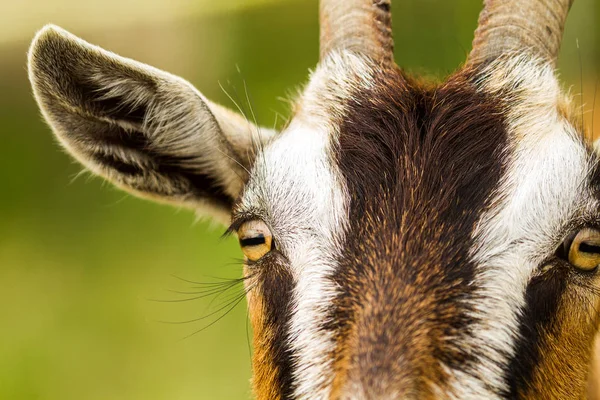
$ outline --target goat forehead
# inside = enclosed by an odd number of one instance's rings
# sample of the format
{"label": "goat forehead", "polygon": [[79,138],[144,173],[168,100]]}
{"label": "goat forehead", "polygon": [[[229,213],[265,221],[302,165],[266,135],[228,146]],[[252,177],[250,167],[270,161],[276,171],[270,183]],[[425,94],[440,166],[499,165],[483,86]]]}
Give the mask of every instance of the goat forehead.
{"label": "goat forehead", "polygon": [[[318,88],[330,94],[336,92],[338,102],[330,119],[323,119],[324,111],[314,112],[316,121],[306,122],[306,116],[295,122],[258,157],[250,182],[243,197],[244,208],[257,208],[272,224],[293,261],[296,254],[308,255],[311,241],[298,240],[302,235],[327,241],[329,252],[326,256],[334,259],[340,251],[341,238],[355,239],[369,225],[374,230],[386,229],[395,235],[377,235],[382,243],[392,243],[394,238],[405,237],[403,242],[416,246],[431,234],[439,235],[439,224],[448,234],[443,246],[449,249],[463,249],[467,243],[478,248],[497,247],[490,234],[483,234],[483,226],[502,205],[513,211],[503,220],[517,232],[529,232],[548,221],[548,232],[567,220],[580,194],[580,183],[585,182],[589,168],[589,155],[573,128],[561,114],[556,82],[544,72],[495,73],[484,82],[479,82],[467,73],[456,75],[437,89],[424,89],[414,86],[396,71],[379,72],[362,66],[360,79],[366,84],[347,84],[349,78],[330,80]],[[506,107],[494,93],[518,76],[536,77],[531,81],[532,95],[523,89],[515,107]],[[493,71],[512,71],[516,65],[494,66]],[[511,190],[513,195],[510,204],[497,202]],[[361,222],[352,227],[347,224],[348,219]],[[472,239],[477,236],[478,242],[461,240],[463,236]],[[528,216],[543,216],[532,221]]]}
{"label": "goat forehead", "polygon": [[[530,178],[529,184],[520,186],[520,193],[536,193],[535,186],[575,196],[577,181],[585,178],[589,162],[589,154],[574,128],[562,114],[562,96],[551,71],[513,62],[491,68],[489,74],[481,73],[477,78],[466,73],[457,75],[436,89],[424,89],[410,83],[396,71],[381,72],[364,66],[355,68],[361,73],[345,73],[355,77],[322,78],[307,90],[312,103],[324,100],[318,105],[301,106],[312,111],[296,121],[258,157],[251,184],[244,198],[248,204],[260,202],[272,209],[271,218],[278,218],[281,224],[297,219],[315,223],[323,218],[328,223],[314,226],[325,234],[336,229],[343,210],[333,216],[325,215],[331,207],[341,210],[350,202],[331,202],[334,190],[326,186],[333,181],[356,208],[380,202],[382,194],[405,209],[408,201],[422,210],[423,206],[464,216],[466,212],[479,213],[470,206],[472,197],[497,195],[505,180],[517,180],[524,177],[523,159],[528,159],[530,171],[546,172],[546,182]],[[502,93],[502,88],[522,86],[512,93]],[[568,191],[561,184],[551,185],[561,180],[570,182]],[[307,200],[323,200],[309,205]],[[521,87],[530,79],[529,87]]]}

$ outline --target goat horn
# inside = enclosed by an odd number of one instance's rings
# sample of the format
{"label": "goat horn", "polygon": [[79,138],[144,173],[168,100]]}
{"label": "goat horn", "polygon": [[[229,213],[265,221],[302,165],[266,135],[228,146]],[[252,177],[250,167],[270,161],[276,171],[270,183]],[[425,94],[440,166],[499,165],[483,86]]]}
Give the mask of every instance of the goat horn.
{"label": "goat horn", "polygon": [[393,42],[391,24],[391,0],[320,0],[320,60],[324,59],[332,52],[338,50],[346,50],[368,56],[377,61],[393,62]]}
{"label": "goat horn", "polygon": [[496,58],[505,53],[524,52],[548,62],[554,65],[558,57],[567,15],[574,0],[484,0],[484,7],[479,18],[479,23],[473,43],[473,49],[469,56],[469,63],[475,64]]}

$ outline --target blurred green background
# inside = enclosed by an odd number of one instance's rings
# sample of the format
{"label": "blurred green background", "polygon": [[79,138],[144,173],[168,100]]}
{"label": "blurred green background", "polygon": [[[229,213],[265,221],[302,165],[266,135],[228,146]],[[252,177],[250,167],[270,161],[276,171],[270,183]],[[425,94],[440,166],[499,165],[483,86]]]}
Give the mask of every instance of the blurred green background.
{"label": "blurred green background", "polygon": [[[133,198],[88,175],[57,147],[31,96],[26,73],[26,49],[35,31],[48,22],[56,23],[95,44],[185,77],[211,99],[233,107],[219,84],[235,98],[244,98],[244,81],[260,124],[278,125],[290,114],[285,99],[302,83],[318,58],[317,0],[92,0],[2,0],[0,7],[0,257],[0,399],[80,400],[85,399],[249,399],[250,351],[245,301],[209,328],[190,336],[223,315],[218,306],[242,293],[239,284],[222,295],[181,302],[157,302],[152,300],[178,300],[194,297],[177,292],[196,292],[198,285],[181,280],[212,282],[241,276],[240,254],[234,239],[220,239],[223,227],[197,220],[191,212],[169,208]],[[468,52],[482,2],[474,0],[395,0],[393,7],[397,62],[409,71],[439,78],[457,68]],[[594,94],[599,73],[600,8],[596,0],[577,0],[569,20],[560,62],[563,80],[577,96],[583,87],[586,121],[591,126]],[[167,325],[159,321],[185,321],[209,315],[200,322]],[[596,127],[600,128],[600,111],[596,112]]]}

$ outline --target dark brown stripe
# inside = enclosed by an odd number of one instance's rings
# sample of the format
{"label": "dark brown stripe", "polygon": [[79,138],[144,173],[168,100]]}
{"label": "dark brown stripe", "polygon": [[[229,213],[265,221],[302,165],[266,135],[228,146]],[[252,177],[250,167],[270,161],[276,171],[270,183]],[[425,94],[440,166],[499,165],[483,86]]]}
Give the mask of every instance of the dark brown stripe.
{"label": "dark brown stripe", "polygon": [[351,193],[349,238],[335,278],[341,290],[328,328],[336,331],[339,347],[334,355],[341,370],[335,372],[365,387],[368,393],[384,395],[390,390],[431,395],[425,381],[429,379],[442,387],[447,377],[440,367],[439,360],[450,367],[467,371],[478,355],[466,352],[456,344],[463,340],[468,341],[473,320],[464,300],[473,298],[475,266],[467,257],[473,245],[472,233],[504,171],[503,154],[508,146],[503,113],[498,102],[476,91],[469,70],[454,76],[441,86],[432,89],[412,82],[395,69],[377,70],[372,90],[351,94],[346,101],[347,112],[342,121],[337,161]]}
{"label": "dark brown stripe", "polygon": [[293,389],[293,355],[289,345],[289,323],[291,316],[291,308],[294,284],[293,278],[290,272],[285,257],[275,250],[269,256],[257,269],[258,289],[260,290],[264,302],[265,322],[267,330],[272,333],[272,338],[266,345],[270,347],[269,351],[273,363],[277,371],[277,384],[275,390],[279,391],[281,399],[292,399]]}
{"label": "dark brown stripe", "polygon": [[568,279],[568,266],[561,266],[559,261],[555,260],[550,270],[543,275],[534,279],[529,283],[525,295],[526,304],[523,310],[519,325],[519,337],[515,346],[515,354],[508,367],[507,381],[509,386],[509,397],[516,399],[529,391],[534,372],[540,361],[541,352],[545,344],[544,338],[552,329],[562,297],[566,290]]}

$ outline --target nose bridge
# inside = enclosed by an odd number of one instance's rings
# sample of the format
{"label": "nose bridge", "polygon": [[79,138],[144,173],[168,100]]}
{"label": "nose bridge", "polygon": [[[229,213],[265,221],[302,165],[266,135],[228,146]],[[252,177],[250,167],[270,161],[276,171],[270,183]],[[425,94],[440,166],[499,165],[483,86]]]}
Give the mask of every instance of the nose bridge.
{"label": "nose bridge", "polygon": [[464,357],[452,349],[451,338],[457,336],[459,328],[468,319],[457,301],[464,289],[462,280],[448,276],[448,266],[441,263],[438,256],[421,252],[410,257],[385,252],[386,257],[376,256],[365,257],[372,262],[362,265],[363,275],[354,283],[360,288],[353,293],[354,298],[349,301],[352,311],[344,338],[339,340],[340,354],[335,386],[340,398],[390,399],[435,398],[435,392],[447,381],[447,372],[442,366],[447,359],[459,360]]}
{"label": "nose bridge", "polygon": [[433,362],[427,359],[432,356],[432,327],[430,315],[434,312],[427,304],[426,293],[418,297],[414,296],[390,295],[397,301],[390,303],[384,299],[388,293],[383,287],[376,303],[366,305],[357,315],[356,326],[351,339],[354,354],[351,358],[348,379],[356,386],[362,386],[366,392],[383,397],[394,393],[404,398],[411,392],[424,390],[420,382],[424,374],[433,372]]}
{"label": "nose bridge", "polygon": [[423,398],[415,389],[414,385],[410,385],[407,381],[407,386],[392,385],[387,382],[381,381],[371,383],[355,381],[349,381],[344,389],[343,393],[338,397],[332,396],[333,399],[346,400],[390,400],[394,399],[415,400]]}

